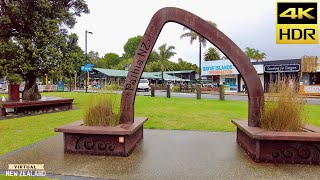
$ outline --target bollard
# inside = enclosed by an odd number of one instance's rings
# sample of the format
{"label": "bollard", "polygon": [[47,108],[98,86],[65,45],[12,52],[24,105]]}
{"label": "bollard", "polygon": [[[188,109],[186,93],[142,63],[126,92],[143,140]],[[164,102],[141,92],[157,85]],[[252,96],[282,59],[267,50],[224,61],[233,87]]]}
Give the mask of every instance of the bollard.
{"label": "bollard", "polygon": [[196,87],[196,99],[201,99],[201,84],[197,84]]}
{"label": "bollard", "polygon": [[167,91],[167,98],[170,98],[171,96],[171,91],[170,93],[171,89],[170,91],[170,85],[167,85],[166,89]]}
{"label": "bollard", "polygon": [[152,84],[151,87],[151,97],[155,97],[155,85]]}
{"label": "bollard", "polygon": [[225,85],[221,84],[218,86],[220,87],[219,90],[219,99],[221,100],[225,100],[225,91],[224,86]]}

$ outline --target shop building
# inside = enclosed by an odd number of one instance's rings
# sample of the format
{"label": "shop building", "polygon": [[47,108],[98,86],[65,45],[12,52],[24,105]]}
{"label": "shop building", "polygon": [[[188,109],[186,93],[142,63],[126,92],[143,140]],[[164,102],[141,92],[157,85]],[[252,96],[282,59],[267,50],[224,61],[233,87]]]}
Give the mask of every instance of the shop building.
{"label": "shop building", "polygon": [[[243,85],[245,84],[241,76],[235,67],[230,60],[215,60],[213,61],[208,61],[202,62],[202,66],[201,70],[202,74],[202,78],[207,80],[212,79],[212,83],[225,84],[225,92],[239,92],[243,91]],[[299,84],[301,77],[301,59],[290,59],[286,60],[278,60],[255,62],[251,62],[256,70],[262,85],[266,92],[268,86],[270,82],[274,82],[279,76],[283,77],[284,76],[290,78],[295,78]],[[320,85],[320,73],[315,75],[312,73],[302,75],[304,79],[308,79],[307,84],[312,80],[311,76],[315,76]]]}
{"label": "shop building", "polygon": [[264,82],[263,85],[266,92],[270,82],[274,82],[280,77],[292,78],[299,82],[301,69],[301,59],[289,59],[287,60],[278,60],[266,61],[256,62],[252,62],[253,65],[263,65],[263,80]]}
{"label": "shop building", "polygon": [[[98,84],[102,87],[111,83],[113,83],[117,84],[121,87],[123,85],[127,76],[128,72],[127,70],[104,69],[102,69],[104,68],[93,68],[91,72],[89,74],[89,85],[94,85]],[[194,80],[196,77],[196,72],[193,70],[186,70],[184,71],[164,71],[163,74],[164,83],[170,82],[175,83],[188,82]],[[157,85],[158,84],[162,84],[162,73],[160,72],[143,72],[141,79],[148,79],[150,83]],[[82,74],[78,80],[78,86],[80,87],[84,87],[85,81],[87,74],[86,72]]]}
{"label": "shop building", "polygon": [[[201,75],[202,73],[202,79],[212,80],[213,84],[217,83],[218,84],[224,84],[226,93],[227,92],[238,92],[242,91],[242,87],[244,84],[244,82],[241,76],[236,68],[231,62],[230,60],[216,60],[212,61],[206,61],[202,62]],[[254,66],[258,74],[262,84],[264,85],[263,65],[259,64],[254,65]]]}
{"label": "shop building", "polygon": [[303,56],[301,60],[301,73],[300,88],[300,92],[301,94],[312,95],[320,95],[320,58],[315,56]]}

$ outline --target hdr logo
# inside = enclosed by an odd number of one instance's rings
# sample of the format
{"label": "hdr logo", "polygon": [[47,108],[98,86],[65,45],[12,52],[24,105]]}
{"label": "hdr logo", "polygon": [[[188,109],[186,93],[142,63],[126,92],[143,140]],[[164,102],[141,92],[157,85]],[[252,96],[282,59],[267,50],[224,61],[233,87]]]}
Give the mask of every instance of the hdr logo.
{"label": "hdr logo", "polygon": [[317,2],[302,3],[292,2],[289,3],[285,2],[277,2],[277,10],[276,39],[276,43],[279,44],[318,44],[319,34],[318,26],[317,9]]}

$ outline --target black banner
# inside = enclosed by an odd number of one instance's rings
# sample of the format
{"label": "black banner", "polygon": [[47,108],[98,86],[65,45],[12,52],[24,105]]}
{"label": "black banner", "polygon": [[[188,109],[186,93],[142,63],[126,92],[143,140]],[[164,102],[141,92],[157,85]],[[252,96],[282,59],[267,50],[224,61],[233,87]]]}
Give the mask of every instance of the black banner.
{"label": "black banner", "polygon": [[299,72],[300,70],[300,64],[281,64],[279,65],[265,65],[264,68],[264,72],[272,73],[281,72]]}

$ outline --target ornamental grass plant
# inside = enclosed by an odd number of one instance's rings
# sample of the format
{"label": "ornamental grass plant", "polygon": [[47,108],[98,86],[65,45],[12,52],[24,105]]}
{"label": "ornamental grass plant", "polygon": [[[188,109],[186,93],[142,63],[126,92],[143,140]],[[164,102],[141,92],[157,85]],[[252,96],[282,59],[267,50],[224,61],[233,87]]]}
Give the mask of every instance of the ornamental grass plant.
{"label": "ornamental grass plant", "polygon": [[120,111],[118,97],[113,91],[102,90],[101,93],[96,93],[92,95],[87,103],[86,107],[84,111],[84,125],[89,126],[116,126],[119,124],[120,120]]}
{"label": "ornamental grass plant", "polygon": [[306,119],[305,117],[305,97],[301,96],[298,91],[296,79],[292,78],[287,78],[283,77],[278,79],[274,82],[270,82],[268,90],[269,95],[266,99],[263,109],[261,111],[261,117],[260,121],[262,129],[273,131],[303,131],[303,126],[304,128]]}

